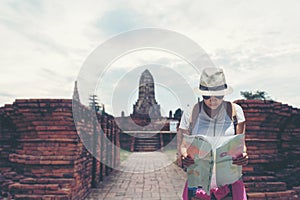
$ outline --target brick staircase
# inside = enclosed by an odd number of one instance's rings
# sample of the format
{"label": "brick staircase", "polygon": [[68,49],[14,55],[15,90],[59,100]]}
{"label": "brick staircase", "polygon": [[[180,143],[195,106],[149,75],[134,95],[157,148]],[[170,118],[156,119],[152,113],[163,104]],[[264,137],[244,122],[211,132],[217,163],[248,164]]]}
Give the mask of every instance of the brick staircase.
{"label": "brick staircase", "polygon": [[134,151],[143,152],[156,151],[160,149],[160,139],[158,134],[152,135],[151,137],[146,135],[147,134],[140,134],[138,135],[140,136],[135,138]]}

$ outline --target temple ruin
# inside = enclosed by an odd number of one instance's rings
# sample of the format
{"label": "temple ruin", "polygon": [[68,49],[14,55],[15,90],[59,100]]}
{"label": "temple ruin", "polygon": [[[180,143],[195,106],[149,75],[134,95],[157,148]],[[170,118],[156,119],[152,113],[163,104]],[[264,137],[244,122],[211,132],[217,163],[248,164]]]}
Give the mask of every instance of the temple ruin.
{"label": "temple ruin", "polygon": [[155,93],[154,80],[152,75],[147,68],[142,74],[140,78],[139,84],[139,88],[138,99],[134,106],[133,107],[133,113],[130,117],[137,118],[159,118],[161,117],[160,106],[157,102],[155,98]]}

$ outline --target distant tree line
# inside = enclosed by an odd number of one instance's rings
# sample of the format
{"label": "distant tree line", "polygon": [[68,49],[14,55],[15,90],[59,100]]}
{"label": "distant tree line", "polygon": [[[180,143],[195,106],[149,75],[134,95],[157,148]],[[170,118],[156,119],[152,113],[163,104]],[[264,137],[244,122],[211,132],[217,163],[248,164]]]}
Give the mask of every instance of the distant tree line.
{"label": "distant tree line", "polygon": [[253,99],[260,100],[271,100],[270,96],[268,96],[267,92],[258,90],[256,92],[248,91],[241,91],[240,93],[244,98],[249,100]]}

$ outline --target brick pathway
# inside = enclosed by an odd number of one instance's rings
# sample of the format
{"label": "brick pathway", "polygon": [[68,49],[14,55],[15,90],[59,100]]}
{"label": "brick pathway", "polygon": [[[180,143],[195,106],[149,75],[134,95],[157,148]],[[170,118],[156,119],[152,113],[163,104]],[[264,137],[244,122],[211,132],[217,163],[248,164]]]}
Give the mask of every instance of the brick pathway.
{"label": "brick pathway", "polygon": [[102,181],[97,189],[93,189],[87,200],[153,200],[180,200],[186,177],[185,172],[174,164],[169,161],[165,154],[158,152],[140,152],[138,153],[132,153],[124,163],[120,164],[123,170],[114,172],[114,174],[108,177],[103,182]]}

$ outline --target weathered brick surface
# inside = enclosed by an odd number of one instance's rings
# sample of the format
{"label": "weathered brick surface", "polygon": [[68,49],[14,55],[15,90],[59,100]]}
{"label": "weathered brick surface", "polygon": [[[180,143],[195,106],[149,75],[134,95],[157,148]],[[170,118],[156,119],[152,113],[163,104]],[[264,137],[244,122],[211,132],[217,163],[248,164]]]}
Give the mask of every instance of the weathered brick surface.
{"label": "weathered brick surface", "polygon": [[244,179],[249,199],[298,199],[300,195],[294,188],[300,185],[300,156],[300,110],[287,105],[272,101],[248,100],[240,100],[235,102],[243,107],[247,123],[246,130],[246,135],[247,151],[249,155],[249,164],[243,168],[244,174]]}
{"label": "weathered brick surface", "polygon": [[[75,121],[72,112],[72,100],[68,99],[26,99],[24,100],[17,100],[11,105],[6,105],[0,108],[0,197],[7,197],[17,199],[83,199],[88,194],[92,184],[97,184],[102,177],[109,174],[107,167],[98,161],[102,159],[110,159],[109,163],[115,165],[119,164],[119,153],[113,145],[106,144],[104,137],[109,136],[115,144],[119,145],[119,131],[113,117],[106,114],[98,115],[96,120],[91,120],[92,113],[89,109],[78,103],[75,105],[80,115]],[[87,149],[88,148],[97,156],[96,160]],[[101,124],[104,134],[100,135],[101,128]],[[108,152],[113,152],[110,156],[106,156]],[[111,124],[107,130],[106,123]],[[102,173],[104,168],[106,173]]]}

